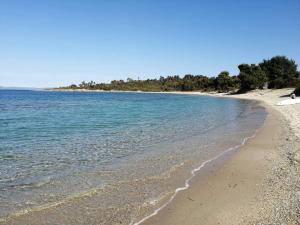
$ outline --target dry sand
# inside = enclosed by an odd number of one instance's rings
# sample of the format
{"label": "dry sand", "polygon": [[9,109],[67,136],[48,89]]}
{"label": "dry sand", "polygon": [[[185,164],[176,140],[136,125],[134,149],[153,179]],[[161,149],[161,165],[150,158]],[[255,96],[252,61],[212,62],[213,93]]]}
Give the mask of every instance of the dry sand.
{"label": "dry sand", "polygon": [[[244,94],[229,96],[222,94],[217,94],[218,96],[260,100],[269,112],[265,125],[260,129],[255,138],[251,140],[221,166],[217,168],[212,166],[209,176],[196,176],[189,189],[178,194],[173,201],[156,215],[141,224],[171,225],[248,224],[300,224],[300,193],[299,162],[300,112],[300,104],[284,106],[275,106],[276,103],[289,97],[284,97],[294,89],[282,89],[280,90],[267,90],[255,91]],[[192,93],[201,95],[203,93]]]}
{"label": "dry sand", "polygon": [[280,112],[285,118],[289,125],[293,130],[294,134],[299,138],[300,138],[300,104],[281,106],[276,106],[276,103],[286,99],[290,99],[289,95],[294,89],[288,88],[287,89],[269,90],[261,90],[249,92],[245,94],[235,95],[231,95],[231,97],[241,98],[246,99],[253,99],[262,101],[267,104],[267,105]]}
{"label": "dry sand", "polygon": [[[275,106],[276,103],[289,97],[281,97],[289,94],[293,89],[284,89],[280,90],[271,90],[255,91],[240,95],[210,94],[214,96],[260,100],[266,107],[269,113],[265,125],[260,129],[255,138],[251,139],[236,153],[228,156],[221,162],[215,162],[207,167],[193,179],[190,188],[178,194],[173,201],[156,215],[147,220],[142,224],[167,225],[172,225],[247,224],[300,224],[300,160],[299,153],[300,123],[300,104],[284,106]],[[42,210],[36,217],[36,222],[28,215],[9,221],[4,224],[51,224],[51,219],[47,223],[43,221],[46,216]],[[92,224],[88,220],[83,221],[79,220],[77,224]],[[61,224],[69,224],[65,220],[61,217]],[[190,94],[205,95],[195,92]]]}

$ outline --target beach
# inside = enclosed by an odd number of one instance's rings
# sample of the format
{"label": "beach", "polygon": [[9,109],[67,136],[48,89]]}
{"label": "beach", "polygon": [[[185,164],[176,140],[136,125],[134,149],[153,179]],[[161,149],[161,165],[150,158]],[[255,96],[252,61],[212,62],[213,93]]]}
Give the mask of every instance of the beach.
{"label": "beach", "polygon": [[191,183],[191,187],[187,190],[178,194],[171,203],[141,224],[160,224],[164,225],[189,224],[283,224],[300,224],[300,218],[299,212],[300,206],[299,152],[300,118],[300,104],[284,106],[275,106],[277,102],[287,98],[294,89],[283,89],[279,90],[260,90],[238,95],[210,94],[214,96],[258,100],[266,107],[269,114],[263,127],[259,130],[254,138],[248,140],[244,146],[221,166],[211,166],[207,171],[208,176],[196,176]]}
{"label": "beach", "polygon": [[175,190],[182,187],[186,190],[195,176],[197,170],[204,170],[214,158],[223,159],[227,152],[233,153],[260,128],[267,115],[266,110],[255,101],[216,98],[208,96],[178,95],[165,93],[103,92],[96,93],[1,90],[4,106],[0,119],[6,122],[0,129],[0,135],[3,139],[0,149],[1,170],[0,203],[0,224],[7,224],[91,224],[129,224],[150,214],[154,210],[162,206],[176,194]]}
{"label": "beach", "polygon": [[[191,95],[207,95],[215,98],[201,98],[204,103],[218,107],[217,113],[223,109],[229,115],[236,111],[239,104],[249,104],[255,114],[243,114],[237,122],[210,133],[212,135],[217,134],[216,139],[209,141],[207,135],[203,140],[196,136],[191,139],[187,136],[180,141],[174,140],[172,144],[165,145],[164,150],[160,155],[144,160],[137,158],[132,162],[142,165],[132,169],[124,168],[121,177],[130,179],[116,183],[107,189],[95,188],[85,190],[62,200],[21,211],[0,221],[1,224],[135,224],[175,225],[189,224],[299,224],[299,183],[299,146],[300,104],[284,106],[275,106],[278,102],[289,98],[288,94],[294,89],[283,89],[279,90],[259,90],[237,95],[229,95],[222,93],[174,92],[169,94],[181,94],[178,99],[184,104],[190,100],[194,105],[198,102],[198,98],[185,98],[182,94]],[[128,93],[125,97],[146,98],[143,102],[149,98],[159,99],[162,97],[171,100],[171,96],[165,93],[161,95],[142,95],[145,93]],[[208,141],[210,147],[206,159],[202,152],[198,162],[196,151],[204,140]],[[187,158],[181,164],[177,164],[175,155],[180,163],[184,159],[180,154],[187,144],[191,153],[185,152]],[[252,100],[256,101],[225,101],[220,98],[234,98]],[[86,181],[91,182],[101,174],[92,172]],[[187,129],[204,120],[194,115],[196,122],[192,122]],[[111,179],[114,171],[110,170],[102,179],[107,177]],[[106,93],[110,103],[112,96],[120,96],[113,93]],[[61,93],[48,93],[56,99]],[[180,120],[192,121],[190,117],[183,116]],[[90,93],[90,98],[99,100],[97,95]],[[85,100],[87,95],[81,93],[79,97]],[[54,184],[54,180],[50,180],[45,186]],[[157,195],[168,189],[167,195]],[[215,141],[223,140],[217,145],[211,145]],[[263,108],[269,113],[265,119]],[[71,96],[73,101],[72,95],[62,93],[63,97]],[[170,161],[176,166],[167,167]],[[132,171],[139,171],[142,173],[134,175]],[[219,148],[219,152],[213,152],[215,147]],[[173,114],[179,118],[179,111]],[[93,168],[100,163],[96,160]],[[191,113],[195,113],[196,108],[192,108]],[[220,136],[220,132],[224,134],[225,139]],[[153,105],[148,105],[149,109],[153,109]],[[160,114],[166,111],[160,108]],[[91,165],[95,161],[90,161],[87,165]],[[147,121],[141,117],[140,122]],[[194,126],[195,132],[200,128]],[[183,125],[179,122],[178,129]],[[235,111],[229,111],[233,106]],[[163,129],[161,134],[167,134]],[[174,153],[174,147],[179,149]],[[37,188],[42,187],[39,182]],[[230,135],[230,130],[235,132]],[[191,163],[191,157],[195,162]],[[39,95],[43,93],[32,93]],[[110,205],[112,199],[114,204]],[[252,112],[247,109],[245,112]]]}
{"label": "beach", "polygon": [[300,225],[300,63],[299,43],[300,0],[280,1],[158,1],[64,1],[58,0],[30,1],[2,1],[0,10],[4,21],[0,25],[4,33],[0,38],[1,53],[0,98],[0,225]]}

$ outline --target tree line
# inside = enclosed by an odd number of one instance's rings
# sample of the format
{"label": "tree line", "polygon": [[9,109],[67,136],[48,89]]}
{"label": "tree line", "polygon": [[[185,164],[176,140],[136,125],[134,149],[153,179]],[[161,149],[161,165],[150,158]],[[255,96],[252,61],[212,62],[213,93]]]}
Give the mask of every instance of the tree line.
{"label": "tree line", "polygon": [[194,75],[188,74],[182,77],[177,75],[164,77],[158,79],[136,80],[129,78],[126,81],[122,80],[114,80],[109,83],[95,83],[94,81],[86,82],[84,81],[78,85],[74,84],[66,87],[60,87],[63,89],[78,89],[101,90],[110,91],[110,90],[133,91],[202,91],[207,92],[207,91],[230,92],[238,91],[243,92],[255,89],[260,89],[265,87],[269,88],[300,87],[300,81],[299,79],[300,73],[297,69],[297,65],[293,59],[290,59],[285,56],[275,56],[270,59],[264,60],[260,63],[256,64],[241,64],[238,66],[239,74],[231,76],[228,71],[223,71],[215,77],[210,77],[203,75]]}

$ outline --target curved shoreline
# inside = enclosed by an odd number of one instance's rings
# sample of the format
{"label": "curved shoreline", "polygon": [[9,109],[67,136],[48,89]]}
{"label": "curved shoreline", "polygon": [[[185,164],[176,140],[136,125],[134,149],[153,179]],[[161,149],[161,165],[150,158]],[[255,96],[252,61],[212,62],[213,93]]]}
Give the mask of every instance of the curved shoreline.
{"label": "curved shoreline", "polygon": [[[259,131],[257,136],[252,139],[218,169],[202,179],[197,176],[193,179],[189,188],[177,195],[169,205],[159,211],[154,215],[139,223],[145,225],[169,225],[194,224],[299,224],[300,220],[298,212],[300,205],[299,187],[300,181],[298,177],[300,166],[300,144],[299,140],[300,132],[300,121],[299,114],[300,105],[283,107],[279,108],[275,105],[290,89],[272,91],[266,90],[231,96],[221,94],[210,96],[256,100],[260,101],[268,111],[269,115],[265,122],[265,126]],[[192,93],[197,95],[202,93]]]}
{"label": "curved shoreline", "polygon": [[237,145],[226,150],[214,157],[210,159],[205,161],[198,167],[197,167],[190,171],[191,175],[190,177],[185,180],[185,184],[183,187],[179,187],[175,189],[174,193],[168,201],[154,211],[154,212],[138,221],[139,222],[132,222],[128,225],[139,225],[146,221],[150,218],[156,215],[163,209],[170,204],[179,192],[186,190],[190,187],[190,183],[192,180],[197,174],[197,172],[198,172],[208,164],[220,158],[228,153],[238,149],[246,144],[246,142],[250,139],[255,138],[256,135],[259,129],[260,130],[264,125],[264,123],[261,127],[256,130],[255,131],[253,135],[244,138],[241,144]]}
{"label": "curved shoreline", "polygon": [[[297,142],[300,140],[292,138],[295,130],[287,128],[283,134],[285,134],[276,139],[275,136],[266,136],[257,146],[257,141],[262,138],[260,133],[257,137],[256,134],[262,129],[266,128],[262,125],[256,130],[254,135],[246,138],[241,145],[235,146],[226,150],[215,157],[204,162],[198,167],[190,171],[190,176],[185,181],[185,185],[176,189],[170,200],[157,209],[151,214],[143,218],[137,222],[131,222],[132,225],[147,224],[154,224],[150,222],[154,220],[156,225],[163,224],[163,225],[168,224],[176,225],[176,218],[182,217],[184,214],[180,214],[180,211],[184,211],[184,213],[196,212],[200,215],[203,214],[203,210],[206,214],[205,209],[193,206],[193,207],[185,207],[189,210],[183,208],[188,205],[183,201],[184,197],[191,195],[188,200],[192,203],[194,202],[198,202],[200,193],[209,193],[210,190],[205,189],[206,183],[204,183],[213,181],[216,185],[209,188],[213,188],[223,182],[219,181],[226,178],[223,173],[223,168],[227,169],[235,162],[237,158],[249,151],[244,149],[252,148],[252,151],[256,151],[260,146],[261,144],[265,144],[266,140],[272,139],[276,140],[276,145],[282,145],[282,143],[290,143],[292,139]],[[264,97],[263,92],[257,92],[246,95],[227,96],[217,95],[219,96],[210,95],[213,97],[229,97],[260,101],[268,110],[269,114],[264,123],[272,116],[271,120],[277,124],[275,128],[271,126],[270,130],[270,122],[268,122],[269,130],[273,133],[279,133],[279,129],[282,129],[283,125],[285,128],[290,121],[282,120],[283,115],[287,118],[280,110],[293,109],[292,107],[280,108],[272,107],[273,102],[267,102],[263,99]],[[203,180],[199,178],[198,171],[206,171],[210,164],[215,164],[214,161],[226,155],[226,153],[232,152],[242,146],[242,149],[231,155],[229,160],[226,160],[216,172],[210,173]],[[272,146],[269,150],[271,155],[277,155],[274,159],[265,154],[265,158],[260,163],[269,163],[270,159],[272,161],[272,165],[270,164],[267,171],[270,171],[271,166],[276,166],[281,159],[280,159],[277,147]],[[228,190],[227,191],[225,186],[224,190],[217,190],[219,194],[215,195],[223,198]],[[249,213],[242,214],[245,216],[249,216],[253,219],[258,218],[257,215],[251,214],[253,210],[249,208]],[[250,179],[255,179],[259,176],[264,175],[270,176],[270,173],[261,172],[263,173],[257,174]],[[264,178],[255,184],[260,186],[267,180]],[[203,95],[198,93],[173,93],[176,94],[188,94]],[[259,201],[256,202],[258,203],[251,206],[252,208],[254,206],[260,209]],[[236,189],[235,183],[232,184],[228,184],[231,188]],[[239,169],[235,168],[232,173],[238,174]],[[184,221],[184,224],[193,224],[190,219],[189,221]],[[210,215],[212,216],[216,215],[214,210],[211,210]],[[168,223],[167,217],[169,218],[173,218],[172,223]],[[263,191],[266,191],[273,188],[271,187],[268,188],[264,187]],[[218,183],[214,177],[216,175],[219,179]],[[204,224],[213,224],[211,220]],[[253,146],[253,143],[247,143],[249,142],[256,142],[256,146]],[[249,168],[243,172],[251,172]],[[215,196],[211,196],[212,199],[208,199],[214,201]],[[228,224],[226,221],[222,221],[222,224]],[[248,179],[248,176],[244,176],[243,179]],[[294,156],[293,157],[297,158],[297,151]],[[172,211],[170,216],[167,211]],[[214,202],[214,208],[218,205]],[[252,94],[258,95],[253,98]],[[239,183],[237,187],[241,187]],[[204,187],[205,190],[200,190]],[[277,97],[274,102],[278,100]],[[213,202],[209,205],[212,206]],[[200,219],[206,218],[205,216]],[[253,201],[253,198],[249,200]],[[222,219],[228,219],[227,217]],[[237,193],[240,194],[241,191]],[[222,210],[226,207],[223,207]]]}

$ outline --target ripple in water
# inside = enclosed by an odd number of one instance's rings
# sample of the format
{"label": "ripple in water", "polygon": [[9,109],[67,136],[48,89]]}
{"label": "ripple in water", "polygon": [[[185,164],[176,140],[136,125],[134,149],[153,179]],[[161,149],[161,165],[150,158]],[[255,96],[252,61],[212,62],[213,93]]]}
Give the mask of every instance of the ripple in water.
{"label": "ripple in water", "polygon": [[8,220],[13,224],[26,224],[28,217],[33,224],[42,224],[38,218],[42,215],[46,224],[114,224],[120,222],[127,224],[149,214],[169,200],[177,187],[182,186],[192,170],[202,163],[243,142],[246,137],[250,137],[265,119],[266,111],[255,102],[233,99],[224,99],[200,96],[136,93],[87,93],[32,91],[11,91],[0,90],[0,216],[4,221]]}

